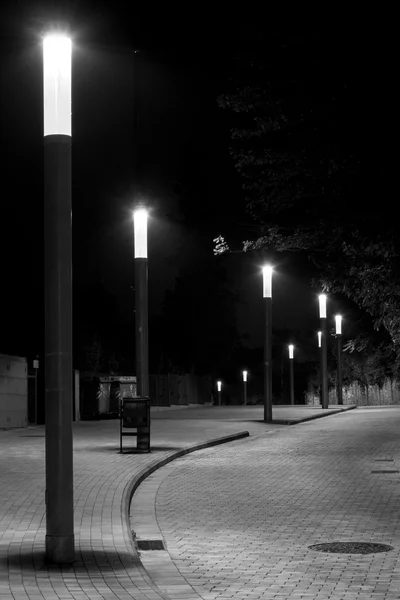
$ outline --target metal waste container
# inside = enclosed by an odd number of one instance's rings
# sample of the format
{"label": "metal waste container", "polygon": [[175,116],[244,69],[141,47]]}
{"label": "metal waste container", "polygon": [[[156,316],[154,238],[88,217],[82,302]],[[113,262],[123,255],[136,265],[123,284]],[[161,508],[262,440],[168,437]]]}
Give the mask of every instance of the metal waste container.
{"label": "metal waste container", "polygon": [[[146,397],[138,397],[132,395],[132,397],[125,397],[121,398],[120,422],[120,453],[123,453],[122,438],[125,436],[137,436],[136,452],[150,452],[150,398]],[[133,428],[137,431],[132,431]]]}

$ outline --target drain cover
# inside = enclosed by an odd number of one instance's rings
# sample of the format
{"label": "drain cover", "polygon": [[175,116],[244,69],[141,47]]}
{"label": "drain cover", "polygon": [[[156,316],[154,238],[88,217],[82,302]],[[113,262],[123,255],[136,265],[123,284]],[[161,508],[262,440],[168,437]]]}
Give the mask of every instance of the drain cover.
{"label": "drain cover", "polygon": [[137,542],[138,549],[143,551],[150,550],[164,550],[165,548],[162,540],[136,540]]}
{"label": "drain cover", "polygon": [[396,473],[400,472],[396,469],[387,469],[383,470],[373,470],[370,472],[374,474],[381,473]]}
{"label": "drain cover", "polygon": [[394,549],[391,546],[384,544],[364,542],[332,542],[330,543],[325,543],[313,545],[308,547],[310,549],[323,552],[336,553],[361,554],[365,554],[381,552],[387,552]]}

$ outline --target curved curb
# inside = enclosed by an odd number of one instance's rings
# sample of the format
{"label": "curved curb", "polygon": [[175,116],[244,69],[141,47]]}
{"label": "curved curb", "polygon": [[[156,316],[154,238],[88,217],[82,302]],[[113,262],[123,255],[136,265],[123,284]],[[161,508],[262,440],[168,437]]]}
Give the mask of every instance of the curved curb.
{"label": "curved curb", "polygon": [[351,406],[347,407],[341,409],[329,410],[323,413],[319,413],[315,415],[310,415],[306,417],[301,417],[298,419],[277,419],[272,421],[273,425],[274,424],[295,425],[300,423],[333,415],[341,414],[357,408],[356,404]]}
{"label": "curved curb", "polygon": [[132,479],[124,490],[121,505],[123,513],[122,518],[124,531],[123,534],[126,541],[130,545],[133,555],[139,562],[138,566],[142,575],[149,585],[165,600],[169,600],[169,597],[163,593],[153,581],[140,561],[128,526],[130,522],[130,506],[132,497],[135,491],[143,481],[155,471],[176,459],[195,451],[244,438],[250,435],[248,431],[243,431],[237,433],[187,446],[177,451],[171,452],[162,458],[156,459],[141,469]]}

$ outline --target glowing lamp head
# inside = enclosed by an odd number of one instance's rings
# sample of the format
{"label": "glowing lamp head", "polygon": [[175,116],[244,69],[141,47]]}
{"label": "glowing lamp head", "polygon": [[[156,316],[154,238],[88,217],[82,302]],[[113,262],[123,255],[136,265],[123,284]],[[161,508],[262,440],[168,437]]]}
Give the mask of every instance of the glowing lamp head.
{"label": "glowing lamp head", "polygon": [[265,265],[262,269],[263,275],[263,297],[266,298],[271,298],[272,296],[272,277],[273,267],[269,265]]}
{"label": "glowing lamp head", "polygon": [[243,382],[247,382],[247,377],[248,373],[245,369],[243,372]]}
{"label": "glowing lamp head", "polygon": [[289,357],[289,359],[293,359],[294,355],[294,346],[295,345],[292,344],[288,345]]}
{"label": "glowing lamp head", "polygon": [[44,85],[43,89],[44,93],[43,99],[44,105],[44,136],[53,135],[64,135],[71,136],[71,64],[72,46],[71,39],[64,35],[58,34],[52,34],[45,37],[43,41],[43,81]]}
{"label": "glowing lamp head", "polygon": [[336,315],[335,318],[336,329],[336,333],[337,335],[341,335],[342,333],[342,316],[340,315]]}
{"label": "glowing lamp head", "polygon": [[326,318],[326,304],[327,298],[325,294],[320,294],[319,297],[319,306],[320,318]]}
{"label": "glowing lamp head", "polygon": [[147,258],[147,230],[148,212],[145,208],[140,208],[133,211],[134,229],[134,254],[135,258]]}
{"label": "glowing lamp head", "polygon": [[221,392],[222,384],[222,382],[221,381],[217,381],[217,391],[220,392]]}
{"label": "glowing lamp head", "polygon": [[317,334],[318,336],[318,345],[321,349],[322,343],[322,332],[320,331],[319,330]]}

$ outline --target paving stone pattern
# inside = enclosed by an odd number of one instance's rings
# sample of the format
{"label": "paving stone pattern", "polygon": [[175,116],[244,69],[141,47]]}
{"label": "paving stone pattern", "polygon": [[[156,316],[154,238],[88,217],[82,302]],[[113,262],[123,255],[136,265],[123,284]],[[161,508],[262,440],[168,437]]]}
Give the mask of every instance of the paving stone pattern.
{"label": "paving stone pattern", "polygon": [[[152,452],[148,454],[119,454],[119,421],[79,422],[74,427],[74,483],[76,562],[70,567],[49,567],[44,563],[45,509],[44,501],[45,479],[44,427],[32,427],[0,432],[0,600],[81,600],[89,598],[95,600],[191,600],[190,596],[181,593],[188,585],[180,576],[180,586],[173,588],[171,594],[164,594],[157,586],[144,568],[133,548],[127,515],[129,490],[132,479],[155,460],[167,457],[187,446],[246,430],[256,433],[266,431],[266,424],[256,421],[245,423],[221,419],[216,422],[212,409],[204,409],[202,421],[191,419],[191,410],[177,410],[175,420],[165,420],[166,411],[153,416],[152,429]],[[125,447],[136,443],[136,439],[124,440]],[[225,410],[225,419],[230,413]]]}
{"label": "paving stone pattern", "polygon": [[[388,409],[362,409],[273,431],[271,435],[258,435],[215,449],[206,449],[178,460],[156,472],[141,485],[134,497],[131,508],[132,527],[139,539],[163,539],[167,551],[141,552],[141,558],[146,570],[164,591],[162,575],[168,573],[171,582],[187,581],[186,598],[254,600],[258,599],[361,600],[400,600],[400,473],[371,473],[380,469],[398,469],[400,465],[400,408]],[[333,541],[382,542],[395,548],[390,552],[364,555],[322,553],[308,549],[309,545]]]}

